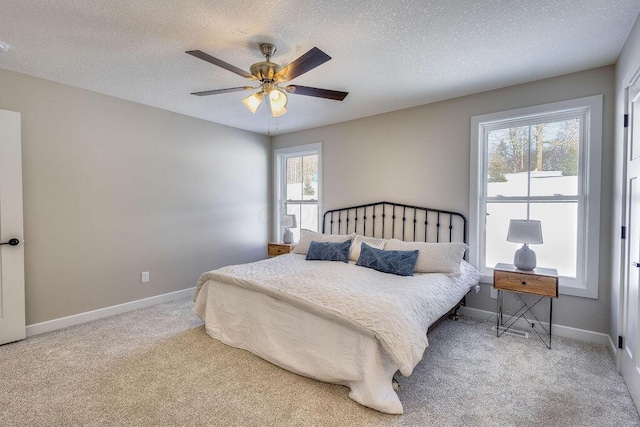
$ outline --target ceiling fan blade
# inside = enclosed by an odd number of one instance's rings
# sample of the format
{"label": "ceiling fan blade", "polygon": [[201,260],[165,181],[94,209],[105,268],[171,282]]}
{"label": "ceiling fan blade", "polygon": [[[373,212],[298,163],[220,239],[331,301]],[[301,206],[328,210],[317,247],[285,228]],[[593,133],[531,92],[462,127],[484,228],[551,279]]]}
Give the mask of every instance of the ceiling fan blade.
{"label": "ceiling fan blade", "polygon": [[220,67],[239,75],[248,79],[255,80],[257,79],[251,74],[239,68],[234,66],[214,57],[203,52],[199,50],[193,50],[191,51],[186,51],[186,53],[203,60]]}
{"label": "ceiling fan blade", "polygon": [[285,81],[289,81],[309,71],[330,60],[331,57],[316,47],[314,47],[306,53],[286,66],[276,74],[276,80],[280,82]]}
{"label": "ceiling fan blade", "polygon": [[284,89],[289,93],[310,96],[329,99],[341,101],[348,95],[348,92],[344,92],[311,87],[295,85],[289,85]]}
{"label": "ceiling fan blade", "polygon": [[198,92],[191,93],[191,95],[202,96],[214,95],[219,94],[231,92],[241,91],[255,89],[260,89],[248,86],[243,87],[228,88],[222,89],[214,90]]}

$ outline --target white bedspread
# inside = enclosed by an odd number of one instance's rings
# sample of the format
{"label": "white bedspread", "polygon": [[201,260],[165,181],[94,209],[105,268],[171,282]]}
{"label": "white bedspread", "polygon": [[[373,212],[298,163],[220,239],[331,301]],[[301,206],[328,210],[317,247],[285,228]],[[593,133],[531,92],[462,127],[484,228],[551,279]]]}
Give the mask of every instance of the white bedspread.
{"label": "white bedspread", "polygon": [[209,279],[261,292],[311,312],[316,313],[376,337],[396,364],[403,375],[408,376],[420,360],[428,344],[426,333],[429,326],[458,302],[470,288],[477,285],[481,275],[471,266],[463,261],[460,275],[452,276],[441,274],[418,274],[412,277],[401,277],[346,263],[322,261],[306,261],[304,255],[289,254],[253,263],[225,267],[205,273],[199,279],[193,301],[203,286]]}

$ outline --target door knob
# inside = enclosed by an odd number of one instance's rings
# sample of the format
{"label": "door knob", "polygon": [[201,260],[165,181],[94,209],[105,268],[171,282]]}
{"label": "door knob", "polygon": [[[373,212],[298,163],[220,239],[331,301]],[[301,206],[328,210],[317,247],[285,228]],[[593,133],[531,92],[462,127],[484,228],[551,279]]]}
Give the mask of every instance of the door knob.
{"label": "door knob", "polygon": [[14,239],[10,239],[8,242],[0,243],[0,245],[5,245],[16,246],[21,242],[17,239],[13,238]]}
{"label": "door knob", "polygon": [[640,262],[632,262],[631,265],[635,267],[640,268]]}

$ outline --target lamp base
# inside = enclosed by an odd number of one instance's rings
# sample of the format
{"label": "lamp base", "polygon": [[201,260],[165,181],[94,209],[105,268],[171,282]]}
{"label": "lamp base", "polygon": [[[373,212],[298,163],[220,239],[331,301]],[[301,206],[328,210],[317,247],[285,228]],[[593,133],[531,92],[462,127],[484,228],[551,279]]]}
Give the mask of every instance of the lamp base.
{"label": "lamp base", "polygon": [[293,234],[289,228],[285,228],[285,230],[283,236],[283,243],[288,244],[289,244],[293,243]]}
{"label": "lamp base", "polygon": [[524,244],[520,249],[515,252],[514,261],[515,267],[521,270],[534,270],[536,267],[537,261],[535,252],[529,248],[527,244]]}

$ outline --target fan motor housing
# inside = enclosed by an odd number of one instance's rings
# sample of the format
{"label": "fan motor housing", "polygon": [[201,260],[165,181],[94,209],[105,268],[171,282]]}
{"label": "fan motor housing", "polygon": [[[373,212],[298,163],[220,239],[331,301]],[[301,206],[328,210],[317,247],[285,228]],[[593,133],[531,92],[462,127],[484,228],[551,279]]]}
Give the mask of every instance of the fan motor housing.
{"label": "fan motor housing", "polygon": [[261,81],[274,81],[276,74],[283,68],[279,65],[269,61],[266,61],[252,64],[250,68],[250,73],[256,77]]}

